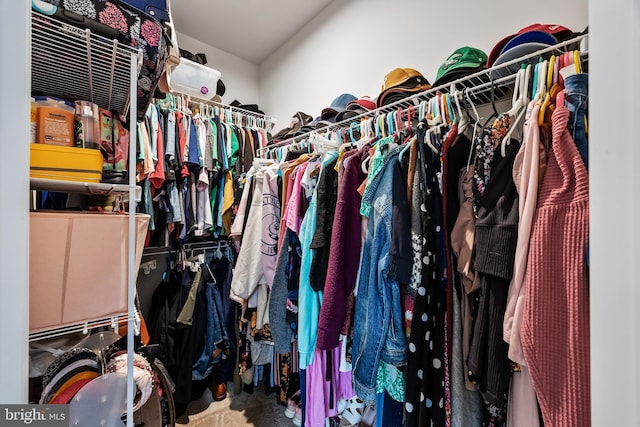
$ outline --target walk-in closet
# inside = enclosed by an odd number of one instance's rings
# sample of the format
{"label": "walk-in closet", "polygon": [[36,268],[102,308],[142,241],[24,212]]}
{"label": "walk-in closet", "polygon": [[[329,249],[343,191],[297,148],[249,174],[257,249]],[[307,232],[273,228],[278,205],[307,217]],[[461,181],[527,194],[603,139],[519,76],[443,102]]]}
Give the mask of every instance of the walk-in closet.
{"label": "walk-in closet", "polygon": [[0,140],[1,270],[0,290],[0,425],[125,426],[496,427],[638,425],[640,337],[636,332],[638,247],[635,123],[639,102],[640,7],[632,0],[446,2],[333,0],[251,2],[192,0],[20,0],[0,5]]}

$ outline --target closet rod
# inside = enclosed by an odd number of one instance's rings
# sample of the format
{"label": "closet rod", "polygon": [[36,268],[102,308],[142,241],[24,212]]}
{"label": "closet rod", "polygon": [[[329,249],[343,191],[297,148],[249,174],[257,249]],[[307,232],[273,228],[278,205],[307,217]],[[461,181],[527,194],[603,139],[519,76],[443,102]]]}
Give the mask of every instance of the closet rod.
{"label": "closet rod", "polygon": [[175,91],[171,94],[176,97],[182,97],[187,99],[189,103],[202,104],[222,108],[230,111],[233,113],[238,113],[245,116],[259,119],[269,126],[265,126],[266,130],[271,130],[276,123],[276,119],[268,115],[263,114],[244,109],[210,100],[207,100]]}
{"label": "closet rod", "polygon": [[182,245],[182,249],[186,250],[201,249],[214,249],[221,248],[230,247],[229,241],[224,240],[219,241],[211,242],[202,242],[186,243]]}
{"label": "closet rod", "polygon": [[230,248],[231,244],[226,240],[219,240],[221,241],[205,242],[201,242],[187,243],[183,244],[180,248],[173,249],[169,248],[155,247],[147,247],[143,249],[143,256],[175,254],[181,250],[202,250],[221,249]]}
{"label": "closet rod", "polygon": [[476,96],[493,88],[506,85],[514,79],[518,68],[526,61],[536,59],[545,54],[555,54],[563,52],[561,49],[574,44],[579,44],[583,39],[587,38],[589,34],[583,34],[574,38],[548,47],[490,68],[482,70],[473,74],[410,96],[392,103],[331,125],[296,136],[257,150],[260,157],[271,149],[284,146],[307,139],[314,132],[325,133],[339,128],[348,127],[352,123],[358,123],[363,119],[375,118],[380,115],[395,111],[401,108],[405,109],[410,106],[416,107],[423,101],[428,101],[437,93],[449,93],[449,89],[454,85],[459,88],[466,89],[468,94]]}

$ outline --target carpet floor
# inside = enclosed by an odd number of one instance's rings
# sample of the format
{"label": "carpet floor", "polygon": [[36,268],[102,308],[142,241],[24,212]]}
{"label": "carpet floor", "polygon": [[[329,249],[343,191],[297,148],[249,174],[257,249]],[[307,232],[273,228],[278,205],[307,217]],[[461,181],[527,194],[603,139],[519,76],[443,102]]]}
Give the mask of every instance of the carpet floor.
{"label": "carpet floor", "polygon": [[191,427],[200,426],[220,426],[239,427],[243,426],[264,427],[284,427],[293,426],[293,421],[284,415],[285,407],[276,403],[276,393],[266,394],[263,386],[255,387],[253,394],[242,392],[238,395],[233,395],[233,384],[229,388],[227,398],[221,401],[213,401],[210,391],[206,389],[200,399],[190,403],[187,408],[186,413],[177,420],[177,426],[187,426]]}

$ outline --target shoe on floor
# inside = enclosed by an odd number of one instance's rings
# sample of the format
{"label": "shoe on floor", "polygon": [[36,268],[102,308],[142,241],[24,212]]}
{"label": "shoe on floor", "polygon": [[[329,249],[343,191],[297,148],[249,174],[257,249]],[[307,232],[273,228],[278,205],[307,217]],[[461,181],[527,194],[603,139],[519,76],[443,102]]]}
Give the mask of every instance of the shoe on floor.
{"label": "shoe on floor", "polygon": [[300,398],[301,400],[300,391],[297,391],[297,392],[293,394],[291,398],[287,399],[287,407],[285,410],[285,416],[291,419],[295,417],[296,413],[297,410],[300,404]]}
{"label": "shoe on floor", "polygon": [[212,397],[214,401],[220,401],[224,400],[227,396],[227,387],[225,382],[221,382],[217,383],[211,383],[209,386],[210,392],[211,390]]}
{"label": "shoe on floor", "polygon": [[300,427],[302,424],[302,411],[300,406],[299,405],[296,409],[295,415],[292,420],[294,425],[298,427]]}
{"label": "shoe on floor", "polygon": [[354,397],[348,401],[346,407],[340,416],[340,426],[345,427],[357,426],[363,418],[363,414],[365,410],[365,402],[357,397]]}

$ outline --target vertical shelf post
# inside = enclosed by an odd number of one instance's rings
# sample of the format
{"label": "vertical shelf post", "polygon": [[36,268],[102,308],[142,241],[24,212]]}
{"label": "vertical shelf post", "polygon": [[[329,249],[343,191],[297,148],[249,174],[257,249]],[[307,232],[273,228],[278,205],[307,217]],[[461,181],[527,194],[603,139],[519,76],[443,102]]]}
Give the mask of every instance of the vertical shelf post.
{"label": "vertical shelf post", "polygon": [[135,283],[136,278],[134,267],[135,259],[136,229],[135,225],[136,205],[137,204],[135,187],[136,183],[136,157],[137,135],[137,67],[138,57],[137,53],[131,53],[130,58],[130,102],[129,113],[130,117],[129,146],[129,229],[128,238],[129,236],[128,254],[128,316],[127,339],[127,427],[134,427],[133,412],[134,388],[133,378],[134,338],[135,294],[136,290]]}

